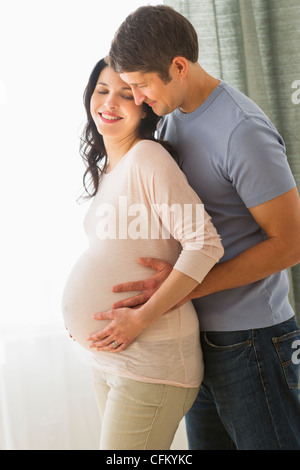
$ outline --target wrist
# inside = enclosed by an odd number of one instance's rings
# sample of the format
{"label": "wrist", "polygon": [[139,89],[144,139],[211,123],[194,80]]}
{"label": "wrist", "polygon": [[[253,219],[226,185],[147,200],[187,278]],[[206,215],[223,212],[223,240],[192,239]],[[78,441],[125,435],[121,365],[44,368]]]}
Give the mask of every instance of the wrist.
{"label": "wrist", "polygon": [[144,329],[150,326],[155,320],[153,313],[149,307],[146,301],[146,303],[142,305],[137,309],[136,310],[136,320],[138,323],[141,329]]}

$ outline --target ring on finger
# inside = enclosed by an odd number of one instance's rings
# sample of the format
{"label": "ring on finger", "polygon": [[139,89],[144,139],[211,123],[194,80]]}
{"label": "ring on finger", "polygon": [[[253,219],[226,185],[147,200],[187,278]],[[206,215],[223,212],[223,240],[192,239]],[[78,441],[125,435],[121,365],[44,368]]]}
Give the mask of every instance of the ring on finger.
{"label": "ring on finger", "polygon": [[118,345],[116,341],[112,341],[112,343],[111,343],[115,349],[118,348],[119,345]]}

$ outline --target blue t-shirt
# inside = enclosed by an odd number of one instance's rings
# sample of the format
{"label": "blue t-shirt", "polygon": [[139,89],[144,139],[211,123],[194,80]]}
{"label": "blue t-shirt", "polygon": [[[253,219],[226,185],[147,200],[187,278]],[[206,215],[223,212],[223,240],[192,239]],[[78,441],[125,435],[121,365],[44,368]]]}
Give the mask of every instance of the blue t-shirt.
{"label": "blue t-shirt", "polygon": [[[219,85],[201,106],[191,113],[185,114],[178,109],[163,118],[159,131],[161,136],[173,144],[178,151],[181,167],[191,185],[201,199],[221,237],[225,252],[220,262],[230,259],[254,245],[266,239],[266,235],[256,222],[248,209],[272,199],[290,190],[296,185],[287,161],[284,142],[269,119],[255,103],[240,92],[221,80]],[[240,287],[216,293],[193,301],[199,317],[201,330],[223,331],[238,330],[267,327],[289,319],[294,313],[288,301],[289,282],[286,271],[281,271],[263,280]]]}

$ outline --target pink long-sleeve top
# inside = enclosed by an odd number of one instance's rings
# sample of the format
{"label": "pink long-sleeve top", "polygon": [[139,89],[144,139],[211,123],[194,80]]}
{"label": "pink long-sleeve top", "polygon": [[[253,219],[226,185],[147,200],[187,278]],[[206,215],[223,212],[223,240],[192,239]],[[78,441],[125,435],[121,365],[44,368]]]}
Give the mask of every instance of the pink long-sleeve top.
{"label": "pink long-sleeve top", "polygon": [[145,382],[162,383],[185,387],[198,387],[203,377],[203,365],[197,316],[191,301],[162,315],[154,324],[144,330],[126,350],[117,353],[90,350],[86,337],[102,329],[110,320],[98,321],[91,318],[94,313],[109,310],[114,302],[134,293],[112,293],[112,286],[124,282],[149,278],[153,273],[151,269],[143,267],[138,261],[138,257],[152,257],[168,261],[178,270],[200,282],[223,254],[223,249],[218,235],[199,198],[188,184],[186,178],[170,155],[159,143],[143,140],[136,144],[120,161],[111,172],[102,175],[98,191],[93,199],[85,218],[84,225],[89,242],[88,246],[73,268],[67,281],[63,296],[63,312],[65,324],[73,338],[91,352],[93,365],[102,371]]}

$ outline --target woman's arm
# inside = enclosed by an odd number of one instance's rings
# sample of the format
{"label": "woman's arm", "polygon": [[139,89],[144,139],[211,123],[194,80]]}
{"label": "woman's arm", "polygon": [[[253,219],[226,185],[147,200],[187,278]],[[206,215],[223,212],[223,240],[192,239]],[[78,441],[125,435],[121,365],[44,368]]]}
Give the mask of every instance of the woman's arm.
{"label": "woman's arm", "polygon": [[[97,314],[94,318],[99,319],[110,319],[111,321],[103,330],[89,337],[92,346],[113,350],[112,342],[123,343],[116,351],[124,350],[141,331],[150,325],[180,302],[182,302],[203,279],[209,271],[219,260],[224,252],[220,239],[200,199],[188,184],[186,178],[175,162],[159,144],[149,142],[143,148],[144,152],[135,159],[132,169],[135,180],[141,181],[141,186],[143,193],[139,196],[146,199],[151,209],[151,215],[158,225],[159,233],[168,234],[167,239],[171,236],[181,244],[182,249],[174,266],[165,277],[153,296],[149,296],[148,301],[134,309],[123,308]],[[145,241],[145,251],[147,246]]]}
{"label": "woman's arm", "polygon": [[[99,313],[94,316],[95,319],[102,319],[103,315],[107,319],[113,320],[104,329],[88,338],[91,342],[91,347],[100,350],[106,350],[119,352],[125,349],[144,329],[152,324],[162,315],[171,309],[190,293],[194,289],[198,283],[196,280],[173,268],[171,272],[159,288],[145,304],[138,308],[134,309],[127,308],[113,309],[111,311]],[[120,347],[114,348],[112,344],[114,340]]]}

